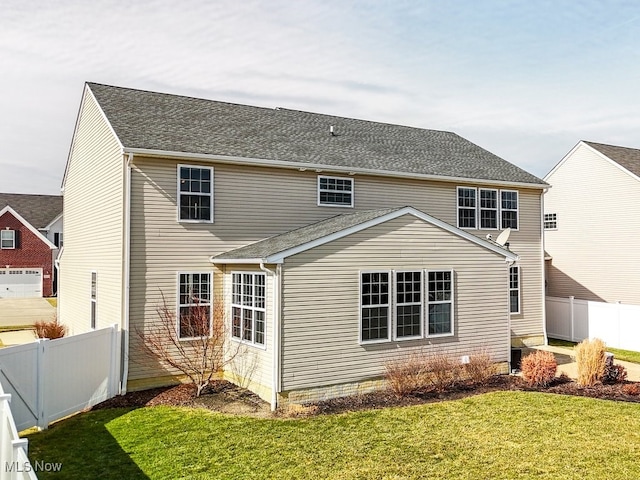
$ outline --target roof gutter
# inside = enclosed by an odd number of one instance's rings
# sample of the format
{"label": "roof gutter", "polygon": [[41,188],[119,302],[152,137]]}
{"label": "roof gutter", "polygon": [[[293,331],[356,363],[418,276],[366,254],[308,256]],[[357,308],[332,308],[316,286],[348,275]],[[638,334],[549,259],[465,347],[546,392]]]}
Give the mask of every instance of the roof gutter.
{"label": "roof gutter", "polygon": [[125,147],[124,152],[147,157],[185,160],[185,159],[209,162],[217,162],[230,164],[286,168],[292,169],[337,172],[353,175],[358,174],[409,179],[435,180],[455,183],[474,184],[487,184],[503,186],[514,186],[539,189],[549,188],[549,184],[541,183],[513,182],[498,180],[456,177],[414,173],[389,170],[382,170],[310,163],[232,156],[194,153]]}

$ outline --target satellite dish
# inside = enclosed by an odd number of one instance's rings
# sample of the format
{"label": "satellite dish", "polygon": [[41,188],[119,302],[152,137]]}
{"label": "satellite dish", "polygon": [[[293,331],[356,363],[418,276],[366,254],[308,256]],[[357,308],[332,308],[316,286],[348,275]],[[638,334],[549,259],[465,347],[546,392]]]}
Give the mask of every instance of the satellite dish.
{"label": "satellite dish", "polygon": [[499,235],[496,239],[495,242],[500,245],[503,246],[507,243],[508,240],[511,232],[511,228],[507,228],[502,232]]}

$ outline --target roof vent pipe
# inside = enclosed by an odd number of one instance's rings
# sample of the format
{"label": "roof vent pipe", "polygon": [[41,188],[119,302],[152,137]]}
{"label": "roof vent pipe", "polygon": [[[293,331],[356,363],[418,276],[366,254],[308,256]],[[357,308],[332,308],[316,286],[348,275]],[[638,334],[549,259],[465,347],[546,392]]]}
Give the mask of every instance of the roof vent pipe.
{"label": "roof vent pipe", "polygon": [[332,124],[330,127],[330,132],[331,136],[335,136],[334,127]]}

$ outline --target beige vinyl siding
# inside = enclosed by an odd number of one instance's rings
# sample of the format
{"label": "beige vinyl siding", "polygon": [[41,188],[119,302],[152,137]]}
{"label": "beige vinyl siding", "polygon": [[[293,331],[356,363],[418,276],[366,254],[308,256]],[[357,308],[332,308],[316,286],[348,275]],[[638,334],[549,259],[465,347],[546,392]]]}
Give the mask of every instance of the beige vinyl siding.
{"label": "beige vinyl siding", "polygon": [[[154,320],[162,292],[175,303],[175,272],[211,268],[209,257],[334,216],[361,210],[410,205],[452,225],[456,225],[456,184],[452,183],[355,175],[355,208],[317,207],[317,172],[278,168],[248,167],[218,163],[193,162],[135,157],[133,161],[131,193],[131,286],[130,307],[132,328]],[[521,256],[524,280],[532,283],[523,289],[525,309],[524,314],[513,321],[514,334],[542,333],[541,305],[542,291],[541,279],[540,190],[521,189],[520,230],[512,234],[511,249]],[[177,219],[177,164],[214,166],[214,223],[180,223]],[[155,373],[131,362],[130,378],[141,378]],[[489,231],[469,230],[483,238]],[[216,277],[214,285],[222,282]],[[130,354],[135,355],[133,345]]]}
{"label": "beige vinyl siding", "polygon": [[[283,269],[283,391],[360,381],[382,375],[384,362],[404,353],[439,346],[456,355],[469,354],[475,348],[490,347],[496,361],[508,361],[508,299],[506,290],[508,266],[503,257],[413,217],[406,215],[286,259]],[[362,270],[409,270],[413,269],[453,269],[455,273],[454,336],[372,344],[359,344],[360,315],[359,283]]]}
{"label": "beige vinyl siding", "polygon": [[115,324],[121,325],[123,273],[123,161],[120,147],[90,93],[85,93],[70,156],[64,188],[64,251],[61,261],[59,284],[59,303],[60,321],[69,326],[69,334],[76,334],[90,330],[90,301],[91,271],[97,271],[97,318],[96,329]]}
{"label": "beige vinyl siding", "polygon": [[557,213],[557,230],[545,230],[545,249],[553,257],[548,273],[547,295],[563,297],[572,296],[587,300],[640,304],[640,276],[637,269],[640,264],[640,251],[637,247],[637,240],[640,236],[640,216],[637,209],[640,204],[640,182],[586,145],[580,144],[546,180],[553,186],[545,196],[545,213]]}

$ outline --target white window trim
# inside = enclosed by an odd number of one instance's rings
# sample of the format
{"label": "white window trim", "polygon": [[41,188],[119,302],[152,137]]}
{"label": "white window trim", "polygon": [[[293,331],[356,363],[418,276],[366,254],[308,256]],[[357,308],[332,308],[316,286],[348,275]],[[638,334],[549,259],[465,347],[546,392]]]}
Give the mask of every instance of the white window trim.
{"label": "white window trim", "polygon": [[[416,269],[414,270],[409,269],[405,270],[393,270],[393,282],[391,286],[391,290],[394,296],[391,304],[393,307],[391,314],[393,329],[393,341],[403,342],[404,341],[416,340],[424,338],[425,316],[424,292],[425,288],[424,282],[425,276],[424,269]],[[421,309],[420,318],[420,331],[419,335],[397,337],[397,310],[398,306],[416,305],[416,302],[408,303],[397,303],[397,273],[415,273],[420,272],[421,289],[420,302],[419,304]]]}
{"label": "white window trim", "polygon": [[[188,341],[211,337],[213,333],[213,311],[214,307],[213,302],[213,274],[211,270],[188,270],[183,271],[178,271],[176,275],[176,323],[175,327],[178,341]],[[180,304],[180,276],[189,274],[209,274],[210,278],[209,285],[210,289],[209,296],[210,300],[208,304],[210,308],[209,317],[209,335],[198,337],[180,337],[180,306],[187,306],[187,304]]]}
{"label": "white window trim", "polygon": [[[521,267],[517,265],[513,265],[509,267],[508,289],[509,311],[509,315],[517,315],[521,314],[522,308],[521,281],[522,283],[521,272]],[[517,291],[518,295],[518,310],[514,312],[511,311],[511,291]],[[511,269],[517,269],[518,288],[511,288]]]}
{"label": "white window trim", "polygon": [[[348,208],[353,208],[355,204],[355,179],[350,177],[329,176],[325,175],[318,175],[317,180],[317,206],[327,207]],[[325,179],[348,180],[351,184],[351,205],[346,205],[327,203],[322,203],[320,199],[321,197],[320,192],[321,194],[320,183],[321,179]],[[325,192],[345,193],[345,191],[321,190]]]}
{"label": "white window trim", "polygon": [[[543,215],[543,229],[547,231],[551,231],[556,230],[558,229],[557,224],[557,213],[546,213],[544,214]],[[550,224],[553,223],[554,227],[547,227],[547,224]],[[553,218],[550,217],[553,216]],[[549,217],[549,219],[546,218]]]}
{"label": "white window trim", "polygon": [[[390,270],[363,270],[358,272],[359,288],[359,322],[358,329],[359,343],[363,345],[368,345],[384,343],[388,343],[392,341],[393,335],[392,329],[394,328],[393,315],[393,272]],[[377,305],[379,307],[387,306],[388,310],[388,329],[387,327],[388,334],[386,339],[364,340],[362,338],[362,329],[363,321],[362,312],[363,308],[362,299],[362,288],[363,284],[362,279],[362,274],[371,274],[373,273],[387,273],[389,280],[389,303]]]}
{"label": "white window trim", "polygon": [[[424,276],[425,280],[425,286],[424,290],[425,300],[424,318],[425,328],[425,338],[438,338],[451,337],[455,336],[455,302],[456,298],[455,281],[455,271],[452,269],[433,269],[429,270],[425,270]],[[429,334],[429,305],[434,304],[445,304],[450,302],[451,306],[451,332],[440,334]],[[428,283],[428,273],[450,272],[451,276],[451,300],[447,301],[429,301],[428,296],[428,292],[429,288]]]}
{"label": "white window trim", "polygon": [[[490,188],[478,188],[478,197],[477,201],[478,209],[478,230],[499,230],[501,222],[500,211],[500,193],[498,189]],[[482,191],[490,191],[495,192],[496,196],[496,208],[482,208]],[[495,211],[496,215],[496,227],[482,227],[482,211]]]}
{"label": "white window trim", "polygon": [[[478,230],[478,189],[475,187],[457,186],[456,191],[456,224],[458,228],[465,230]],[[459,203],[460,194],[460,190],[464,190],[473,190],[475,195],[474,220],[475,227],[462,227],[460,224],[460,210],[470,210],[470,207],[461,207]]]}
{"label": "white window trim", "polygon": [[[520,226],[519,214],[520,210],[520,196],[518,190],[511,190],[501,189],[499,195],[500,195],[499,200],[499,223],[500,229],[505,230],[503,229],[509,228],[513,231],[518,231]],[[502,224],[502,211],[503,213],[502,204],[502,193],[512,192],[516,194],[517,207],[515,210],[509,209],[505,211],[516,211],[516,218],[517,228],[509,227],[504,227]]]}
{"label": "white window trim", "polygon": [[[176,186],[177,192],[176,217],[178,223],[214,223],[214,211],[215,207],[214,202],[214,169],[215,168],[201,165],[179,164],[177,166]],[[210,171],[211,184],[210,201],[211,208],[210,209],[210,220],[185,219],[181,219],[180,215],[181,195],[183,194],[180,190],[180,182],[181,178],[180,173],[181,168],[189,168],[206,169]],[[189,195],[191,193],[184,193],[185,195]]]}
{"label": "white window trim", "polygon": [[[98,283],[98,275],[96,270],[90,270],[90,283],[89,287],[90,307],[90,328],[95,330],[97,326],[97,321],[98,313],[97,309]],[[95,274],[95,297],[93,290],[93,280]]]}
{"label": "white window trim", "polygon": [[[230,271],[231,279],[230,277],[231,289],[229,315],[229,334],[232,341],[238,343],[250,346],[262,350],[267,350],[268,339],[267,304],[268,300],[267,287],[268,276],[263,271]],[[233,303],[233,274],[242,275],[246,274],[257,275],[262,275],[265,280],[264,286],[265,290],[265,295],[264,300],[265,304],[264,308],[251,307],[247,307],[243,305],[238,305]],[[233,307],[237,307],[241,309],[248,308],[254,311],[260,311],[264,312],[265,323],[264,338],[264,344],[257,343],[253,341],[246,340],[242,338],[242,322],[241,327],[240,338],[234,337],[233,332]],[[253,321],[252,336],[255,339],[255,316]],[[254,282],[254,289],[255,287],[255,280]],[[242,290],[240,294],[242,297]],[[255,297],[255,290],[254,292],[254,299]],[[243,319],[241,316],[241,322]]]}
{"label": "white window trim", "polygon": [[[503,230],[507,228],[511,228],[512,231],[520,231],[520,221],[519,217],[520,207],[520,197],[519,190],[511,189],[499,189],[479,187],[457,186],[456,189],[456,196],[455,200],[456,204],[456,226],[463,230],[489,230],[493,231],[498,230]],[[481,226],[481,210],[489,210],[481,208],[480,193],[481,190],[490,190],[497,191],[498,198],[497,199],[498,206],[497,215],[497,228],[485,228]],[[460,218],[459,214],[461,209],[471,209],[467,207],[461,207],[459,204],[459,193],[461,189],[475,190],[475,227],[464,227],[460,226]],[[508,209],[505,211],[516,211],[516,218],[517,228],[510,227],[504,227],[502,224],[502,192],[511,192],[516,193],[517,201],[517,208],[514,210]]]}
{"label": "white window trim", "polygon": [[[6,229],[0,231],[0,249],[2,249],[11,250],[16,249],[16,231],[13,229]],[[2,244],[3,240],[1,235],[6,233],[4,232],[9,232],[13,235],[11,235],[11,240],[12,246],[10,247],[3,247]]]}

